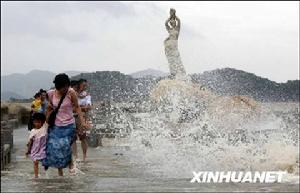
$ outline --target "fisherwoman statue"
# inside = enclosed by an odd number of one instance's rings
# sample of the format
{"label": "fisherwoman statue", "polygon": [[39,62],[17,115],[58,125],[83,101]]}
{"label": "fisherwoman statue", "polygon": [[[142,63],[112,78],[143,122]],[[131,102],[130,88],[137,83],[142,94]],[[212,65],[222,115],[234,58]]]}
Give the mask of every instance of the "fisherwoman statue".
{"label": "fisherwoman statue", "polygon": [[182,63],[179,51],[178,50],[178,38],[180,30],[180,20],[176,15],[176,10],[172,8],[170,10],[170,17],[166,20],[165,25],[167,30],[169,34],[169,36],[164,42],[165,50],[165,54],[167,58],[169,65],[171,76],[175,78],[176,79],[184,79],[186,75],[186,72]]}

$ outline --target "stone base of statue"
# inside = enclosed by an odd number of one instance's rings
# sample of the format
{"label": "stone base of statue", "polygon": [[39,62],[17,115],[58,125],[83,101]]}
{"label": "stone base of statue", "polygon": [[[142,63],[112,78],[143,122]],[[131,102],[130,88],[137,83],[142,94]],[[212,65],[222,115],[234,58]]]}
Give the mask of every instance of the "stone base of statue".
{"label": "stone base of statue", "polygon": [[215,125],[214,126],[220,130],[231,130],[237,128],[241,128],[242,125],[252,121],[257,121],[260,116],[261,118],[262,111],[261,106],[252,98],[244,96],[222,96],[218,95],[198,84],[180,80],[161,80],[152,90],[150,94],[150,98],[154,106],[162,113],[168,113],[171,115],[172,121],[178,123],[194,121],[200,118],[205,118]]}

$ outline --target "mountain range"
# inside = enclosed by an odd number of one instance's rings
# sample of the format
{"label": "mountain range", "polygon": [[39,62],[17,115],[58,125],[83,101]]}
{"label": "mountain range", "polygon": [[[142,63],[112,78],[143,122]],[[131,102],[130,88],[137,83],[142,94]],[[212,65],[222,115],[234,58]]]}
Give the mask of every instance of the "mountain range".
{"label": "mountain range", "polygon": [[215,92],[221,95],[242,95],[249,96],[259,101],[282,101],[280,102],[289,101],[299,101],[300,80],[290,80],[285,83],[279,83],[270,80],[266,78],[259,77],[254,74],[243,71],[230,68],[223,68],[204,72],[200,74],[191,74],[192,82],[198,83]]}
{"label": "mountain range", "polygon": [[[244,95],[252,97],[259,101],[299,101],[299,80],[290,80],[285,83],[278,83],[255,75],[255,74],[231,68],[225,68],[199,73],[190,74],[192,82],[199,84],[221,95]],[[147,99],[151,90],[159,80],[168,78],[168,73],[152,69],[148,69],[127,75],[118,71],[104,71],[88,72],[72,71],[64,72],[74,79],[84,78],[88,80],[91,94],[94,101],[103,100],[121,101]],[[10,98],[30,98],[41,88],[48,89],[54,84],[52,83],[55,73],[47,71],[34,70],[26,74],[13,74],[5,76],[1,76],[1,100],[6,100]]]}
{"label": "mountain range", "polygon": [[149,68],[149,69],[138,71],[134,73],[131,73],[130,76],[132,76],[134,78],[153,78],[164,77],[169,75],[169,73],[163,72],[162,71]]}
{"label": "mountain range", "polygon": [[[28,73],[24,74],[16,73],[8,75],[1,76],[1,100],[7,100],[10,98],[22,99],[27,98],[31,98],[38,90],[42,88],[45,89],[49,89],[53,84],[53,80],[56,74],[56,73],[48,71],[38,70],[33,70]],[[69,75],[69,76],[73,76],[82,73],[81,71],[67,71],[63,73],[65,73]]]}
{"label": "mountain range", "polygon": [[[278,83],[255,75],[255,74],[231,68],[224,68],[222,69],[218,69],[201,73],[190,74],[191,80],[192,82],[200,85],[220,95],[243,95],[251,97],[258,101],[267,102],[299,101],[299,96],[300,80],[290,80],[285,83]],[[82,73],[72,78],[75,79],[84,78],[88,80],[90,87],[90,92],[95,101],[99,100],[128,101],[144,99],[148,98],[150,92],[157,82],[163,79],[169,78],[169,76],[157,77],[148,75],[143,77],[135,78],[117,71],[100,71],[93,73]]]}

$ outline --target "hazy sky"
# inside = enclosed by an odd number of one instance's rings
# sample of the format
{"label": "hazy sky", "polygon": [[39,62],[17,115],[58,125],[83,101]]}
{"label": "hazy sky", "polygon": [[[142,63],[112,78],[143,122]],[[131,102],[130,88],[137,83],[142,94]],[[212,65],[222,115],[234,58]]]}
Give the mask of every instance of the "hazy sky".
{"label": "hazy sky", "polygon": [[98,71],[107,70],[117,70],[125,73],[129,73],[148,68],[152,68],[168,72],[167,62],[164,52],[163,42],[167,35],[164,24],[168,16],[170,7],[175,8],[182,23],[181,33],[179,39],[179,49],[183,63],[188,73],[201,72],[218,68],[230,67],[250,72],[263,77],[279,82],[284,82],[289,79],[299,79],[299,2],[251,2],[244,2],[1,2],[1,75],[13,73],[26,73],[34,69],[48,70],[55,72],[70,70]]}

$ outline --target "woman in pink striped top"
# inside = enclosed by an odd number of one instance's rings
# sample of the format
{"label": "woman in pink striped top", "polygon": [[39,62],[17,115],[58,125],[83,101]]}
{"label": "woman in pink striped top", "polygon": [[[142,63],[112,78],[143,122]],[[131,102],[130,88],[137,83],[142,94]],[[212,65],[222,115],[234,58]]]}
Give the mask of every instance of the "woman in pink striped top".
{"label": "woman in pink striped top", "polygon": [[65,96],[56,116],[55,124],[52,128],[48,128],[48,137],[46,147],[46,157],[43,161],[43,167],[44,165],[46,170],[49,167],[53,167],[58,168],[58,172],[61,177],[63,174],[63,168],[69,166],[71,174],[74,174],[75,170],[73,167],[72,154],[71,147],[75,134],[75,121],[73,115],[73,109],[79,115],[80,127],[86,127],[78,102],[78,99],[76,93],[70,86],[70,81],[69,77],[65,74],[58,74],[55,78],[54,83],[56,88],[48,91],[49,103],[46,114],[47,118],[49,118],[50,113],[57,108],[60,100],[63,95]]}

